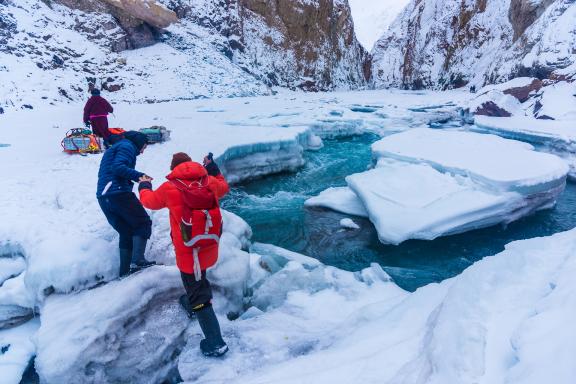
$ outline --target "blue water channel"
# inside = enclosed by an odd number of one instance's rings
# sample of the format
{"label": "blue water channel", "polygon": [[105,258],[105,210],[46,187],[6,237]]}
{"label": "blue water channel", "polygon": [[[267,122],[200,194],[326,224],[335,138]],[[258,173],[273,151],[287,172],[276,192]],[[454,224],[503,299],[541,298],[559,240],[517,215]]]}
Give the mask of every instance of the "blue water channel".
{"label": "blue water channel", "polygon": [[361,226],[361,230],[343,230],[339,224],[340,219],[351,216],[323,209],[303,207],[304,201],[329,187],[345,186],[345,176],[366,170],[371,162],[370,144],[378,139],[376,135],[367,134],[350,138],[335,140],[326,140],[324,148],[314,152],[305,152],[306,164],[299,172],[274,175],[236,186],[222,204],[224,208],[239,215],[250,224],[254,232],[253,241],[272,244],[316,258],[325,264],[352,271],[357,271],[375,262],[381,265],[400,286],[411,291],[432,282],[438,282],[456,275],[476,261],[502,251],[507,243],[516,240],[549,235],[576,227],[576,185],[569,183],[555,208],[540,212],[505,226],[498,226],[440,238],[433,241],[410,240],[398,246],[380,244],[374,226],[367,219],[352,217],[355,222]]}

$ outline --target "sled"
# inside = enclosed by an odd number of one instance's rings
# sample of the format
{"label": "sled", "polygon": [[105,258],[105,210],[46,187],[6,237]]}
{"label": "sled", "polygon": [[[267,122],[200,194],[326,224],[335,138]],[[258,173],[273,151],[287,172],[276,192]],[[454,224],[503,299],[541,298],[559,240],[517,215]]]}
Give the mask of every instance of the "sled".
{"label": "sled", "polygon": [[148,137],[148,143],[150,144],[161,143],[167,141],[170,137],[170,131],[165,128],[167,127],[161,126],[150,126],[152,127],[138,129],[140,130],[138,131],[144,134]]}
{"label": "sled", "polygon": [[69,154],[79,154],[81,155],[101,153],[102,149],[100,141],[92,132],[93,131],[83,128],[73,128],[67,132],[65,138],[62,140],[61,145],[64,151]]}

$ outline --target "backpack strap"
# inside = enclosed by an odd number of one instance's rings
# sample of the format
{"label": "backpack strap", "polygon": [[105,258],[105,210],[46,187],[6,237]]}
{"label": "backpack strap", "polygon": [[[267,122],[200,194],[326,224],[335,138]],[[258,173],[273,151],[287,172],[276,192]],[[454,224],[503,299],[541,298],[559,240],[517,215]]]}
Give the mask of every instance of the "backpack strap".
{"label": "backpack strap", "polygon": [[201,280],[201,268],[198,255],[199,249],[200,248],[193,248],[194,273],[195,279],[197,282]]}

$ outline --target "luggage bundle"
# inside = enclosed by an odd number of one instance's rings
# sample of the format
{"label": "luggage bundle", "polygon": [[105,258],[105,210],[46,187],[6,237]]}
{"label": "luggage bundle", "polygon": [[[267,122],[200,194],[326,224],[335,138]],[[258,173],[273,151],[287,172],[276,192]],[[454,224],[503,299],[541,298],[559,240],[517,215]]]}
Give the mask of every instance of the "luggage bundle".
{"label": "luggage bundle", "polygon": [[148,144],[161,143],[167,141],[170,137],[170,131],[165,128],[167,127],[161,126],[151,126],[152,127],[138,129],[140,130],[138,131],[144,134],[148,137]]}
{"label": "luggage bundle", "polygon": [[65,152],[71,154],[79,154],[84,155],[88,153],[94,154],[102,152],[101,145],[99,138],[94,135],[91,130],[83,128],[73,128],[67,132],[65,137],[60,144]]}

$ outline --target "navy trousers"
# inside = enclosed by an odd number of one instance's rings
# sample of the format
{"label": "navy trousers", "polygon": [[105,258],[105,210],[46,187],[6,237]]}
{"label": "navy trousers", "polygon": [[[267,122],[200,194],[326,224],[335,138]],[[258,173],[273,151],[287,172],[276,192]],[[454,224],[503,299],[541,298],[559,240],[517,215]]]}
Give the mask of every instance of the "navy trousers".
{"label": "navy trousers", "polygon": [[109,196],[104,195],[98,198],[98,202],[110,225],[119,233],[120,237],[119,247],[122,249],[132,249],[132,236],[139,236],[146,239],[150,239],[152,222],[149,216],[134,193],[130,192],[114,194]]}

